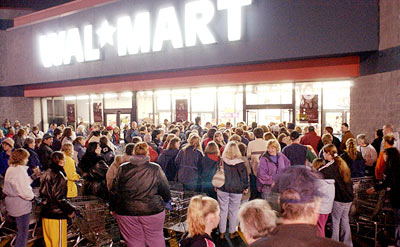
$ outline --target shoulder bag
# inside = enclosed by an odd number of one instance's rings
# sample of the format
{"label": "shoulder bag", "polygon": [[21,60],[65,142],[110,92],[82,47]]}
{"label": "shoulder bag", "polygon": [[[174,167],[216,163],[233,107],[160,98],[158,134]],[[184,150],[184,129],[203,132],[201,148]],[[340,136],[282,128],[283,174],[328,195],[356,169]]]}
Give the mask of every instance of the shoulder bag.
{"label": "shoulder bag", "polygon": [[222,158],[221,159],[220,164],[218,169],[214,175],[211,182],[212,182],[212,185],[217,188],[221,188],[225,183],[224,165]]}

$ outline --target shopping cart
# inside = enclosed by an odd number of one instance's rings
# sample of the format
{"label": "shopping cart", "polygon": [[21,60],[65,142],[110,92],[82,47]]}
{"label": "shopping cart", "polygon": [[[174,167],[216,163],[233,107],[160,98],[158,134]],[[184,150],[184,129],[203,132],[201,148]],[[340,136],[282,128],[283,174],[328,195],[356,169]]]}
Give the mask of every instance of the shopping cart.
{"label": "shopping cart", "polygon": [[101,199],[93,196],[80,196],[69,200],[77,208],[76,215],[72,220],[72,223],[68,230],[68,238],[74,240],[71,241],[73,246],[112,246],[114,243],[119,242],[120,232],[116,221],[112,215],[110,214],[108,204]]}
{"label": "shopping cart", "polygon": [[373,241],[375,246],[378,246],[378,235],[386,230],[390,225],[388,220],[390,213],[390,209],[384,209],[385,201],[385,191],[381,191],[377,193],[370,194],[366,193],[366,190],[374,186],[375,182],[373,177],[363,177],[359,178],[352,178],[353,186],[354,198],[350,214],[350,224],[356,233],[357,237]]}

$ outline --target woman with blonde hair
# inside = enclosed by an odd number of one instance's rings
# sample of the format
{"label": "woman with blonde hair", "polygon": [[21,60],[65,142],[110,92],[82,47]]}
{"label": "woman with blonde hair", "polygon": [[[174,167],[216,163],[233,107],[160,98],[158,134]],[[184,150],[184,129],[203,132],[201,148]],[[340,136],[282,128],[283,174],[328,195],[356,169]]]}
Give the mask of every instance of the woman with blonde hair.
{"label": "woman with blonde hair", "polygon": [[243,193],[247,193],[249,186],[248,173],[245,165],[242,159],[242,155],[238,147],[238,143],[234,141],[230,141],[226,146],[222,156],[223,161],[222,166],[225,176],[225,182],[223,186],[217,189],[217,196],[221,212],[221,219],[219,225],[221,239],[225,238],[226,227],[228,214],[229,214],[229,231],[231,239],[237,237],[236,230],[238,223],[238,213]]}
{"label": "woman with blonde hair", "polygon": [[187,145],[182,148],[178,153],[176,157],[175,161],[178,171],[178,182],[182,183],[186,190],[195,191],[199,192],[201,189],[200,177],[201,169],[201,161],[203,157],[199,135],[192,133],[189,137]]}
{"label": "woman with blonde hair", "polygon": [[220,220],[220,211],[218,203],[215,199],[205,196],[198,195],[191,198],[190,203],[188,209],[187,217],[188,231],[189,237],[185,239],[180,243],[182,247],[216,247],[211,238],[211,233],[213,229],[217,227]]}
{"label": "woman with blonde hair", "polygon": [[62,145],[61,151],[64,153],[65,159],[65,161],[64,170],[66,174],[68,180],[67,185],[68,190],[67,191],[67,198],[71,198],[79,196],[78,195],[77,187],[75,182],[80,179],[80,177],[76,170],[75,160],[73,158],[74,151],[74,147],[72,143],[67,142]]}
{"label": "woman with blonde hair", "polygon": [[28,175],[27,171],[28,167],[26,165],[28,162],[29,152],[22,148],[19,148],[12,153],[8,163],[9,167],[6,172],[4,180],[4,187],[3,192],[6,196],[5,201],[6,209],[9,215],[15,218],[17,225],[17,233],[15,243],[15,247],[23,247],[27,246],[27,243],[29,231],[29,217],[32,210],[32,205],[31,200],[33,200],[34,196],[32,189],[30,185],[32,181]]}
{"label": "woman with blonde hair", "polygon": [[337,148],[332,144],[323,146],[324,158],[328,163],[318,169],[323,175],[324,179],[335,179],[335,196],[331,215],[332,217],[332,239],[337,241],[341,240],[345,244],[349,246],[353,246],[352,242],[351,231],[349,223],[349,214],[353,199],[353,186],[351,178],[351,172],[347,164],[338,154]]}
{"label": "woman with blonde hair", "polygon": [[277,178],[284,170],[290,166],[290,161],[284,154],[280,152],[280,145],[276,139],[271,139],[267,141],[267,150],[260,158],[257,174],[257,188],[260,193],[262,193],[262,198],[266,200],[271,191],[272,186]]}
{"label": "woman with blonde hair", "polygon": [[356,139],[352,138],[349,138],[346,142],[346,148],[342,154],[340,156],[347,164],[351,171],[351,177],[363,177],[365,172],[365,162],[360,151],[357,150],[357,146]]}
{"label": "woman with blonde hair", "polygon": [[164,204],[170,200],[171,196],[167,179],[164,173],[159,165],[150,161],[148,144],[144,142],[138,142],[134,148],[134,153],[130,160],[130,163],[126,163],[120,166],[111,186],[110,193],[110,209],[116,218],[121,232],[126,242],[128,247],[144,246],[165,247],[165,242],[163,234],[163,229],[165,217]]}

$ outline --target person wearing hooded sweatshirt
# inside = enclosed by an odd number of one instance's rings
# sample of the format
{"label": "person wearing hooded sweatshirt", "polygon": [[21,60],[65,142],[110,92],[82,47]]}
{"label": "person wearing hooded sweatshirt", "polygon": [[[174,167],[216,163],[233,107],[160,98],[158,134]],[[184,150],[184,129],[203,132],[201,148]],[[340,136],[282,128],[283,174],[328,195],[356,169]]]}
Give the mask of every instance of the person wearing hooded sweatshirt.
{"label": "person wearing hooded sweatshirt", "polygon": [[[318,236],[325,238],[325,228],[329,215],[332,211],[335,194],[335,179],[316,179],[316,184],[321,195],[321,201],[319,211],[319,216],[317,224],[318,232]],[[326,165],[325,161],[321,158],[318,158],[313,161],[312,165],[313,169],[317,171],[320,168]]]}
{"label": "person wearing hooded sweatshirt", "polygon": [[170,140],[166,149],[161,153],[156,162],[156,163],[160,165],[166,175],[168,181],[174,181],[176,180],[177,172],[177,167],[175,161],[177,155],[178,155],[181,138],[175,137]]}
{"label": "person wearing hooded sweatshirt", "polygon": [[87,150],[85,154],[79,164],[79,167],[82,173],[82,178],[84,179],[83,190],[83,195],[93,195],[104,199],[108,199],[108,192],[106,182],[106,175],[108,167],[105,161],[101,156],[101,150],[100,146],[98,142],[92,142],[88,144]]}
{"label": "person wearing hooded sweatshirt", "polygon": [[113,180],[115,177],[117,173],[120,166],[121,165],[126,162],[129,162],[131,157],[133,154],[133,150],[136,144],[130,143],[125,146],[125,153],[122,155],[117,155],[114,161],[109,168],[106,175],[107,185],[108,190],[110,190]]}
{"label": "person wearing hooded sweatshirt", "polygon": [[188,144],[181,149],[176,157],[175,161],[178,171],[178,182],[182,183],[186,190],[195,191],[199,192],[201,189],[200,179],[201,169],[201,161],[203,154],[201,150],[200,138],[197,134],[193,133],[189,137]]}
{"label": "person wearing hooded sweatshirt", "polygon": [[221,219],[219,224],[220,238],[224,240],[227,223],[227,218],[229,214],[229,231],[231,240],[237,236],[236,231],[238,224],[238,213],[241,202],[243,192],[247,193],[249,186],[248,175],[246,167],[242,159],[242,155],[238,147],[237,141],[230,141],[226,146],[222,155],[223,160],[222,164],[225,176],[225,182],[223,186],[217,189],[217,195],[221,213]]}
{"label": "person wearing hooded sweatshirt", "polygon": [[278,140],[272,139],[267,141],[267,151],[261,156],[257,174],[257,187],[258,191],[262,193],[262,198],[267,200],[267,197],[270,193],[273,185],[276,179],[284,170],[290,166],[290,161],[285,155],[280,152],[280,146]]}
{"label": "person wearing hooded sweatshirt", "polygon": [[110,210],[117,220],[119,228],[126,242],[128,247],[145,246],[164,247],[165,243],[163,229],[165,217],[164,204],[170,201],[171,195],[167,179],[160,166],[150,161],[147,143],[140,142],[135,145],[134,154],[131,158],[129,163],[125,163],[119,167],[117,174],[113,181],[110,191]]}
{"label": "person wearing hooded sweatshirt", "polygon": [[56,151],[51,156],[51,161],[50,168],[42,175],[41,180],[40,195],[42,199],[41,208],[42,226],[45,245],[48,247],[54,246],[67,247],[67,217],[73,217],[75,209],[69,202],[67,199],[67,179],[64,170],[65,158],[63,152]]}
{"label": "person wearing hooded sweatshirt", "polygon": [[220,163],[220,152],[218,146],[214,141],[209,141],[211,142],[208,142],[204,152],[204,156],[201,161],[201,163],[202,171],[200,176],[201,182],[201,191],[202,193],[206,193],[207,195],[208,196],[212,198],[217,199],[217,195],[211,182],[214,175],[215,174]]}

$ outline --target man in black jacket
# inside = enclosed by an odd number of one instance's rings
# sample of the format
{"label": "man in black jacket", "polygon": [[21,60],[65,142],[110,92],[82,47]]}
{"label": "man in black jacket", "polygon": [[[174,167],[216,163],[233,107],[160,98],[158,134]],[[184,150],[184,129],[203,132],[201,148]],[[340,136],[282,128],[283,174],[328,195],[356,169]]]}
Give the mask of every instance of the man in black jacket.
{"label": "man in black jacket", "polygon": [[42,164],[43,170],[47,170],[50,166],[51,162],[51,156],[53,152],[52,148],[51,148],[53,140],[53,138],[50,134],[46,134],[43,136],[43,140],[41,144],[37,153],[39,157],[40,163]]}

